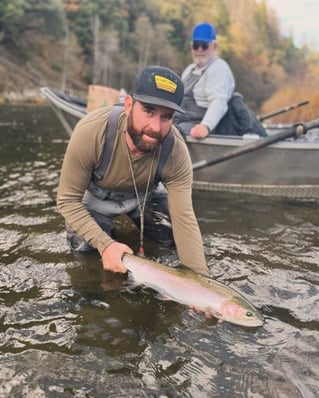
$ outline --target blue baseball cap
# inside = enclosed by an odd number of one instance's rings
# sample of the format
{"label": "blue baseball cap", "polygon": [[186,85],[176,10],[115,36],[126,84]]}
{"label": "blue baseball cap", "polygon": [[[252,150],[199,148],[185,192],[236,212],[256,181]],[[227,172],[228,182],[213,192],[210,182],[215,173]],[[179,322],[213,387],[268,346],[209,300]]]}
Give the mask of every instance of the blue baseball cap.
{"label": "blue baseball cap", "polygon": [[196,25],[193,30],[192,37],[192,41],[210,42],[216,39],[217,33],[216,34],[216,29],[211,24],[207,23],[203,23]]}

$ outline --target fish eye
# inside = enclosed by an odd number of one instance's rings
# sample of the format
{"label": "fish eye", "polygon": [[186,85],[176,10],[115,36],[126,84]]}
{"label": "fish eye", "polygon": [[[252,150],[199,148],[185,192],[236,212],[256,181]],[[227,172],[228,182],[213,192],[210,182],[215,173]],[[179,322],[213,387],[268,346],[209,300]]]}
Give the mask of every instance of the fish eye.
{"label": "fish eye", "polygon": [[252,312],[248,311],[246,313],[247,318],[248,317],[252,317],[253,316]]}

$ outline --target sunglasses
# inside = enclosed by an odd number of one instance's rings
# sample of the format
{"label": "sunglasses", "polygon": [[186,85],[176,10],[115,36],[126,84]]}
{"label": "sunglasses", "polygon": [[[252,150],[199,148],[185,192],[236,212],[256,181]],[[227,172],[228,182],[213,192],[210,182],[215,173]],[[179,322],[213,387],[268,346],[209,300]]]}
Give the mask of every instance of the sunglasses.
{"label": "sunglasses", "polygon": [[198,50],[201,46],[202,50],[206,51],[208,49],[209,45],[209,43],[205,42],[198,41],[194,41],[192,44],[192,48],[195,50]]}

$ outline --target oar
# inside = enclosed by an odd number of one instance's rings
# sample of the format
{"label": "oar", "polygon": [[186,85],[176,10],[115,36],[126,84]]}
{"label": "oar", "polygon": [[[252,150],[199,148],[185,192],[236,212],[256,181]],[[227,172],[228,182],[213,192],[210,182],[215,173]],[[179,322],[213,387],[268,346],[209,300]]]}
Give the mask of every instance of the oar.
{"label": "oar", "polygon": [[304,101],[282,108],[278,110],[264,115],[258,116],[258,120],[261,121],[265,120],[266,119],[286,112],[297,108],[308,104],[309,102],[309,100],[304,100]]}
{"label": "oar", "polygon": [[287,138],[293,137],[297,138],[303,134],[306,134],[307,131],[315,128],[319,128],[319,118],[310,122],[298,124],[294,126],[284,130],[279,133],[273,134],[264,138],[260,138],[253,142],[235,149],[229,152],[225,153],[218,157],[210,159],[207,159],[193,163],[193,170],[198,170],[202,168],[216,164],[236,157],[241,155],[261,148],[277,142]]}

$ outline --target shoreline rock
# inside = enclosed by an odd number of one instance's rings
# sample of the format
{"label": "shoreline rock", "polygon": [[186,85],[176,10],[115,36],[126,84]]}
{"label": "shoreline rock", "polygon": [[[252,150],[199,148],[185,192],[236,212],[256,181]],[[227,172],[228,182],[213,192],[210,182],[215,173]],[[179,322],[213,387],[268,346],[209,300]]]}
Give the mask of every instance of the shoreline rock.
{"label": "shoreline rock", "polygon": [[16,92],[12,91],[8,92],[4,92],[0,94],[0,105],[8,105],[13,104],[11,105],[26,104],[37,104],[41,105],[48,104],[48,102],[46,98],[42,95],[40,89],[28,89],[21,92]]}

